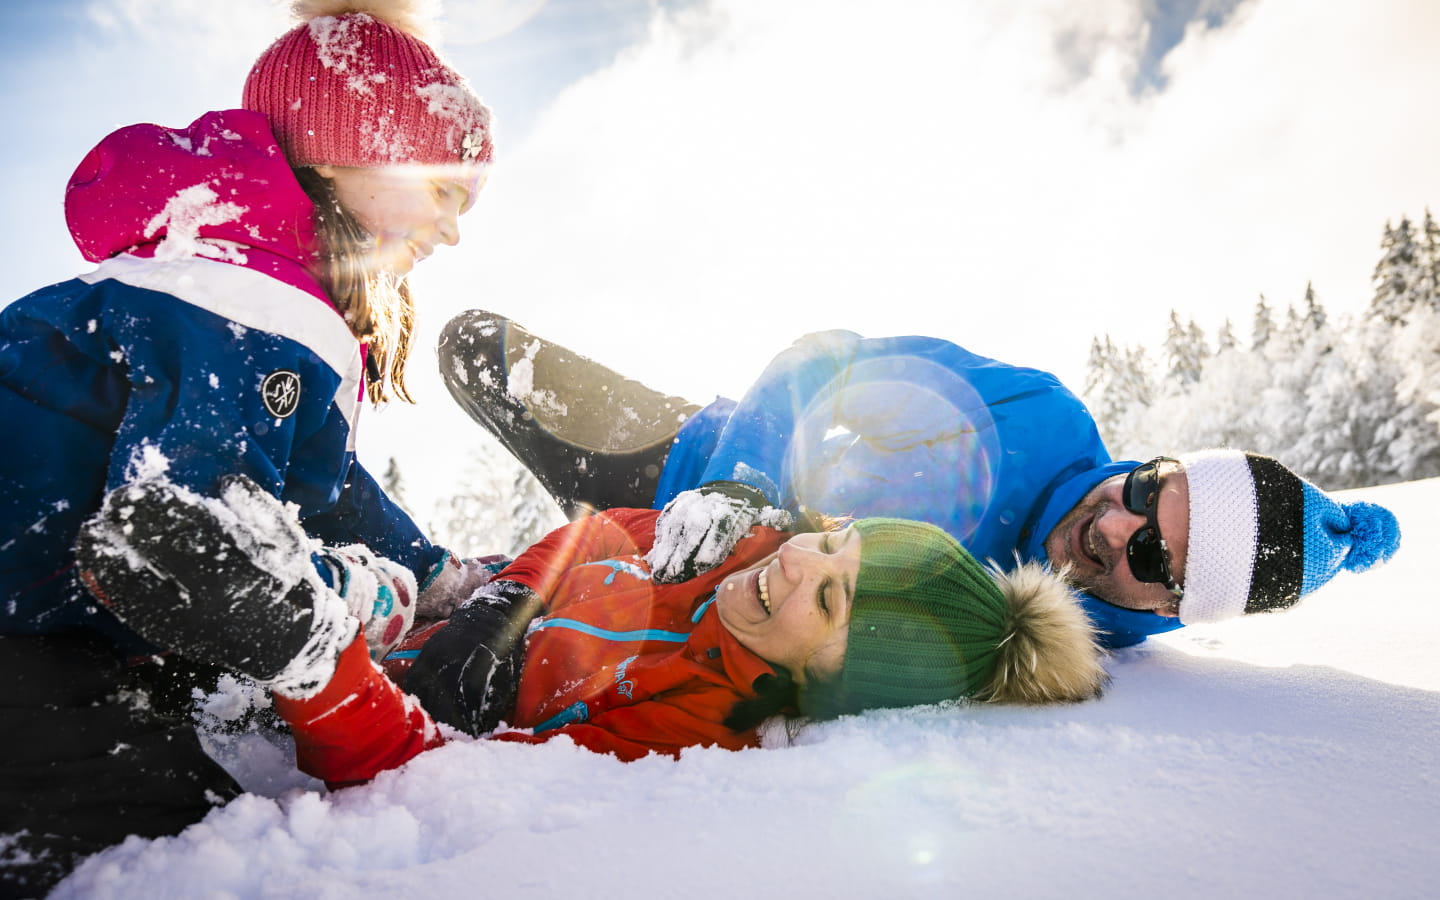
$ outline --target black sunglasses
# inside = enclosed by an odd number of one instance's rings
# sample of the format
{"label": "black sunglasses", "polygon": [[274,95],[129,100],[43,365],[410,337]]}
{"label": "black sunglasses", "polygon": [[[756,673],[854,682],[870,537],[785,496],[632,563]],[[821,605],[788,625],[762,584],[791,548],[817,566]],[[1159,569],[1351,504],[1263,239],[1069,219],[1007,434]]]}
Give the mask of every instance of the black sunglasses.
{"label": "black sunglasses", "polygon": [[1127,562],[1135,579],[1143,583],[1163,583],[1177,598],[1183,596],[1183,588],[1177,584],[1170,571],[1166,543],[1160,533],[1158,522],[1158,500],[1161,478],[1160,463],[1179,461],[1166,457],[1158,457],[1139,466],[1128,475],[1121,490],[1124,508],[1133,514],[1146,516],[1147,522],[1132,535],[1126,545]]}

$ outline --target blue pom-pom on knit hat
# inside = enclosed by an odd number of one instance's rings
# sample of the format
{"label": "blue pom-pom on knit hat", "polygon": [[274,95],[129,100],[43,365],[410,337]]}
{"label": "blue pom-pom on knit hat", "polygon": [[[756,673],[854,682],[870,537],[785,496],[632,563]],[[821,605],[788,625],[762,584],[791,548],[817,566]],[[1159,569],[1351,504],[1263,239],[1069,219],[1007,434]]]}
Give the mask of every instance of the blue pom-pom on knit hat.
{"label": "blue pom-pom on knit hat", "polygon": [[1189,534],[1180,617],[1185,624],[1218,621],[1240,615],[1288,608],[1343,570],[1362,571],[1392,558],[1400,542],[1399,525],[1391,511],[1372,503],[1339,503],[1271,457],[1233,450],[1212,450],[1179,456],[1190,486]]}

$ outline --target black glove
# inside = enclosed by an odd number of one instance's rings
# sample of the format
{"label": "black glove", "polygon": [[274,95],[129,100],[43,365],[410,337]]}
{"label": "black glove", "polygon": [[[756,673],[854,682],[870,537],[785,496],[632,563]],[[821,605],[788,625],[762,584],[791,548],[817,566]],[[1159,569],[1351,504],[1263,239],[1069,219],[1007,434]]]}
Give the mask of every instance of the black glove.
{"label": "black glove", "polygon": [[744,483],[717,480],[680,493],[667,504],[657,520],[655,544],[646,557],[655,583],[675,583],[689,580],[721,564],[730,554],[736,543],[748,533],[770,504],[761,490]]}
{"label": "black glove", "polygon": [[341,600],[320,581],[311,564],[309,541],[292,512],[248,478],[232,476],[223,481],[220,499],[207,499],[161,478],[137,481],[109,493],[99,513],[82,526],[76,549],[82,579],[96,598],[143,639],[192,659],[211,661],[264,682],[283,681],[275,687],[304,696],[328,680],[339,653],[358,630]]}
{"label": "black glove", "polygon": [[482,586],[471,599],[457,609],[445,626],[429,637],[405,677],[403,686],[433,718],[475,737],[494,730],[502,721],[512,719],[524,658],[526,628],[542,611],[542,603],[531,589],[517,582],[498,580]]}

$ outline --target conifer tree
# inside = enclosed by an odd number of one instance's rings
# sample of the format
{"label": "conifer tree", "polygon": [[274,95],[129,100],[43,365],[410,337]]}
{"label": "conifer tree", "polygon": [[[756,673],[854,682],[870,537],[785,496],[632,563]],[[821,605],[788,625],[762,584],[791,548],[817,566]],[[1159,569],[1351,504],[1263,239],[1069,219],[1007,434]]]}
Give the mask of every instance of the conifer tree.
{"label": "conifer tree", "polygon": [[1260,294],[1255,309],[1252,326],[1252,351],[1264,352],[1268,345],[1274,331],[1274,323],[1272,311],[1266,302],[1264,295]]}
{"label": "conifer tree", "polygon": [[513,557],[565,522],[558,507],[535,478],[496,442],[488,440],[477,446],[456,478],[451,493],[438,504],[429,528],[431,539],[464,556],[504,553]]}
{"label": "conifer tree", "polygon": [[1309,332],[1304,317],[1298,310],[1295,304],[1291,303],[1287,306],[1284,324],[1281,331],[1283,342],[1287,356],[1293,357],[1303,345]]}
{"label": "conifer tree", "polygon": [[1440,475],[1440,308],[1418,309],[1410,322],[1390,343],[1400,376],[1394,392],[1405,421],[1389,450],[1392,465],[1400,478],[1409,480]]}
{"label": "conifer tree", "polygon": [[1440,227],[1427,207],[1418,242],[1419,257],[1417,266],[1418,274],[1414,295],[1417,306],[1434,310],[1440,310]]}
{"label": "conifer tree", "polygon": [[429,529],[432,539],[462,556],[473,556],[506,552],[510,544],[509,488],[510,484],[509,472],[500,459],[498,444],[471,455],[456,479],[453,491],[437,505],[436,517]]}
{"label": "conifer tree", "polygon": [[1187,326],[1182,324],[1176,311],[1171,309],[1170,326],[1163,346],[1168,366],[1167,379],[1184,390],[1199,380],[1208,351],[1203,333],[1193,321]]}
{"label": "conifer tree", "polygon": [[1307,330],[1311,332],[1317,332],[1325,327],[1327,320],[1326,312],[1317,299],[1312,282],[1307,282],[1304,300],[1305,307],[1303,317]]}
{"label": "conifer tree", "polygon": [[1293,363],[1304,392],[1298,397],[1305,411],[1301,429],[1294,437],[1289,457],[1304,475],[1327,489],[1341,489],[1395,480],[1386,449],[1395,436],[1399,415],[1394,396],[1395,373],[1390,369],[1390,359],[1382,344],[1391,326],[1371,321],[1335,334],[1327,327],[1306,333]]}
{"label": "conifer tree", "polygon": [[1118,349],[1110,336],[1093,339],[1083,394],[1102,437],[1114,455],[1130,457],[1137,437],[1142,435],[1154,392],[1154,384],[1148,359],[1142,347]]}
{"label": "conifer tree", "polygon": [[1126,349],[1123,359],[1123,364],[1117,367],[1117,384],[1129,407],[1143,409],[1152,404],[1154,395],[1154,383],[1148,356],[1142,346],[1137,345]]}
{"label": "conifer tree", "polygon": [[1099,396],[1099,391],[1109,382],[1112,371],[1115,349],[1111,337],[1107,334],[1102,342],[1099,336],[1092,337],[1092,343],[1086,364],[1086,374],[1082,392],[1086,396]]}
{"label": "conifer tree", "polygon": [[1238,340],[1235,334],[1232,321],[1227,317],[1224,321],[1217,335],[1217,344],[1216,353],[1217,357],[1228,352],[1238,350]]}
{"label": "conifer tree", "polygon": [[1409,217],[1402,217],[1400,225],[1393,229],[1387,221],[1381,243],[1382,255],[1372,276],[1375,289],[1368,315],[1389,324],[1403,324],[1415,304],[1414,290],[1421,279],[1420,264],[1420,248],[1417,244]]}
{"label": "conifer tree", "polygon": [[511,492],[509,554],[514,556],[538,541],[551,531],[564,524],[564,518],[558,506],[535,477],[524,467],[517,464],[514,469]]}
{"label": "conifer tree", "polygon": [[1189,323],[1187,329],[1187,336],[1195,361],[1195,367],[1197,371],[1197,381],[1203,374],[1205,366],[1212,354],[1203,330],[1193,318]]}
{"label": "conifer tree", "polygon": [[413,518],[416,514],[409,503],[398,459],[394,456],[390,456],[387,467],[380,481],[380,485],[391,500]]}
{"label": "conifer tree", "polygon": [[1139,458],[1201,446],[1241,447],[1272,455],[1324,488],[1339,489],[1440,475],[1440,266],[1440,227],[1428,211],[1418,232],[1407,219],[1385,229],[1381,259],[1375,270],[1376,295],[1359,321],[1330,317],[1309,282],[1300,302],[1287,305],[1282,324],[1262,294],[1256,304],[1250,349],[1239,348],[1228,319],[1217,334],[1217,352],[1210,357],[1203,333],[1192,320],[1187,327],[1172,309],[1165,345],[1167,378],[1157,398],[1153,382],[1129,378],[1127,373],[1144,371],[1142,347],[1119,352],[1109,338],[1092,343],[1087,392],[1093,409],[1103,411],[1105,426],[1100,430],[1115,457]]}
{"label": "conifer tree", "polygon": [[1112,440],[1123,414],[1123,403],[1115,389],[1118,353],[1110,335],[1106,334],[1103,339],[1097,336],[1093,338],[1086,366],[1086,376],[1082,391],[1100,434],[1108,441]]}

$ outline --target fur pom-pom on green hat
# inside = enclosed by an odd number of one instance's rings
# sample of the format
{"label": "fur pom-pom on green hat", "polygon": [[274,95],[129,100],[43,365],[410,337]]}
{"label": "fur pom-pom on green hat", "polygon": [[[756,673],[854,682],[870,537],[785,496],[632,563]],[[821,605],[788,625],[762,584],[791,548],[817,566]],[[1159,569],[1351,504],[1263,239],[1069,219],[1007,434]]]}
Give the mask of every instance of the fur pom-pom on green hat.
{"label": "fur pom-pom on green hat", "polygon": [[799,701],[804,713],[822,719],[873,708],[909,706],[963,698],[982,701],[1031,704],[1080,701],[1098,695],[1106,680],[1094,629],[1064,581],[1038,564],[1026,564],[1010,574],[990,569],[978,562],[951,536],[929,523],[872,517],[854,523],[861,537],[861,555],[844,664],[838,679],[804,688]]}

